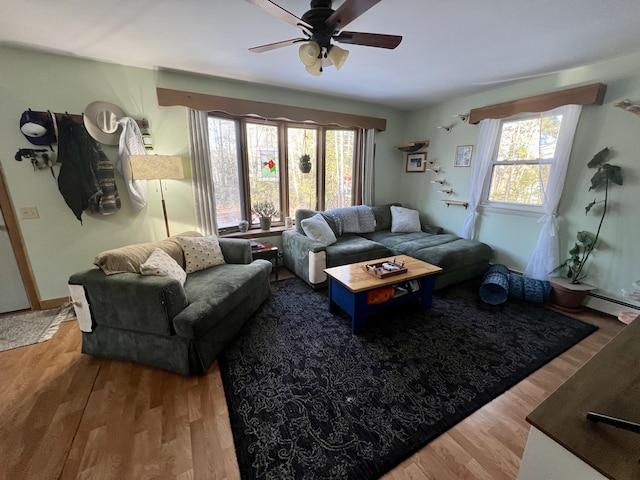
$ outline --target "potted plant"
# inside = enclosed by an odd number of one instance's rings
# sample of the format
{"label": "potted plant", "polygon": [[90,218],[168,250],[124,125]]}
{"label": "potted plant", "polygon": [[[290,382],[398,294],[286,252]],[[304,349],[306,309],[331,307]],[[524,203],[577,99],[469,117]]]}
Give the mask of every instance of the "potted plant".
{"label": "potted plant", "polygon": [[302,154],[299,160],[299,166],[302,173],[309,173],[311,170],[312,164],[310,155],[306,154]]}
{"label": "potted plant", "polygon": [[579,231],[576,236],[576,242],[569,252],[569,257],[550,273],[554,273],[566,269],[566,278],[556,277],[551,279],[552,286],[551,299],[552,304],[566,310],[575,311],[580,310],[587,293],[596,288],[581,281],[587,276],[584,270],[586,264],[597,244],[607,211],[609,195],[609,188],[611,184],[623,185],[622,168],[606,163],[611,150],[607,147],[597,153],[588,163],[586,167],[597,169],[591,179],[591,185],[589,191],[604,190],[604,198],[600,200],[595,199],[585,207],[585,215],[589,214],[595,205],[601,205],[602,212],[596,233],[585,231]]}
{"label": "potted plant", "polygon": [[273,202],[267,200],[267,201],[258,202],[254,204],[252,209],[252,213],[258,216],[260,224],[262,230],[268,230],[270,229],[272,217],[278,215],[278,211],[275,206]]}

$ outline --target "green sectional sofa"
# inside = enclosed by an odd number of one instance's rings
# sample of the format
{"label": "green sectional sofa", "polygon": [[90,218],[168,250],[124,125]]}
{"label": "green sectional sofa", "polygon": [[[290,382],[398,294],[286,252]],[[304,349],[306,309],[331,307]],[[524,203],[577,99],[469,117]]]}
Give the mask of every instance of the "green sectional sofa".
{"label": "green sectional sofa", "polygon": [[[82,333],[82,353],[116,359],[129,360],[186,375],[204,375],[220,352],[251,316],[271,294],[269,278],[272,266],[267,260],[252,260],[250,241],[237,239],[218,239],[225,263],[188,273],[184,284],[168,276],[144,275],[134,271],[140,269],[140,261],[156,248],[164,249],[184,269],[185,260],[174,236],[160,242],[133,245],[105,252],[96,258],[96,264],[103,267],[109,262],[104,258],[119,255],[119,265],[109,275],[99,267],[71,275],[69,282]],[[83,328],[82,309],[88,312]]]}
{"label": "green sectional sofa", "polygon": [[[325,212],[302,209],[296,211],[296,229],[284,231],[282,235],[284,265],[314,288],[325,287],[327,279],[324,268],[404,254],[441,267],[443,271],[436,281],[436,289],[460,282],[482,274],[489,268],[489,262],[493,255],[491,247],[479,241],[464,239],[452,234],[444,233],[441,228],[427,225],[423,221],[418,232],[392,233],[392,219],[391,206],[402,206],[398,203],[370,207],[375,219],[375,228],[365,228],[367,232],[345,232],[340,225],[341,218],[336,212],[345,213],[348,209],[329,210]],[[327,222],[335,234],[337,241],[331,245],[326,245],[307,236],[302,227],[303,220],[310,218],[319,213]],[[350,208],[363,210],[363,206]]]}

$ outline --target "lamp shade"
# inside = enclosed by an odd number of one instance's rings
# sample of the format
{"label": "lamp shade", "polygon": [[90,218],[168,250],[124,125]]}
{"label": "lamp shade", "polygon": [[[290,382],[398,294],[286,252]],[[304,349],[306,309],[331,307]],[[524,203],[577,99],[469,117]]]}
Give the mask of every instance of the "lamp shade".
{"label": "lamp shade", "polygon": [[132,180],[147,180],[184,179],[184,174],[181,156],[155,155],[133,155],[129,157],[132,175]]}
{"label": "lamp shade", "polygon": [[328,52],[327,57],[332,61],[338,71],[342,67],[346,60],[350,52],[335,45],[332,45]]}
{"label": "lamp shade", "polygon": [[308,67],[309,67],[315,64],[317,60],[320,53],[320,47],[318,43],[314,41],[312,41],[301,45],[299,49],[299,56],[302,62]]}
{"label": "lamp shade", "polygon": [[315,63],[311,65],[306,67],[307,72],[315,76],[321,76],[322,74],[322,64],[323,62],[321,58],[317,59]]}

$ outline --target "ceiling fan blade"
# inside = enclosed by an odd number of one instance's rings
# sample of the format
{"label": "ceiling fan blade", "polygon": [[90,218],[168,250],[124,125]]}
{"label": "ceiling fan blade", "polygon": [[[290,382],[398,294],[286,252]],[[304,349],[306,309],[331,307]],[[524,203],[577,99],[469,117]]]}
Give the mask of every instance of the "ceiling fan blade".
{"label": "ceiling fan blade", "polygon": [[310,24],[286,10],[273,2],[269,0],[246,0],[250,3],[262,9],[268,13],[297,27],[303,27],[313,31],[313,27]]}
{"label": "ceiling fan blade", "polygon": [[328,25],[335,25],[337,29],[343,28],[376,4],[382,0],[346,0],[334,13],[327,18],[326,23]]}
{"label": "ceiling fan blade", "polygon": [[280,48],[292,45],[299,42],[309,41],[305,38],[295,38],[297,39],[292,39],[278,42],[259,46],[250,48],[249,51],[256,53],[260,53]]}
{"label": "ceiling fan blade", "polygon": [[333,39],[341,43],[353,44],[390,49],[394,49],[399,45],[402,40],[403,36],[379,34],[343,31],[339,34],[333,37]]}

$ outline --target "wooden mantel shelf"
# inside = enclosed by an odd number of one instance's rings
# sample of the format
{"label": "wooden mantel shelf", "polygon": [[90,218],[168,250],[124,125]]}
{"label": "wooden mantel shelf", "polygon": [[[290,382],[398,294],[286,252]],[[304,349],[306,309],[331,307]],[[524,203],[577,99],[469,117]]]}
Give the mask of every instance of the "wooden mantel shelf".
{"label": "wooden mantel shelf", "polygon": [[441,200],[439,201],[448,205],[446,206],[455,205],[464,206],[466,210],[467,207],[468,209],[468,202],[464,201],[450,200]]}

